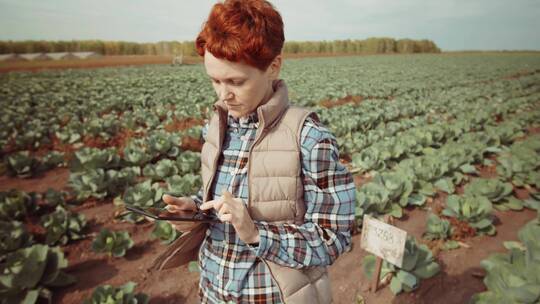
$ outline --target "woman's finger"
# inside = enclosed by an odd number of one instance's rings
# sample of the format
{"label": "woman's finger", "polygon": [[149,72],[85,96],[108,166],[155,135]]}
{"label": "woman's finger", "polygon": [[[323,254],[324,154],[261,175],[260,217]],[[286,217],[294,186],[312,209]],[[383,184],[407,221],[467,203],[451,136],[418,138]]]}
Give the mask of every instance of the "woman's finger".
{"label": "woman's finger", "polygon": [[197,208],[193,208],[179,207],[175,205],[168,205],[164,207],[168,212],[173,213],[178,213],[195,212]]}
{"label": "woman's finger", "polygon": [[208,210],[214,208],[214,202],[216,201],[208,201],[203,203],[202,203],[200,207],[198,207],[202,210]]}
{"label": "woman's finger", "polygon": [[196,206],[189,201],[183,198],[176,197],[166,194],[162,195],[162,200],[168,205],[176,206],[177,207],[182,208],[178,210],[195,210]]}
{"label": "woman's finger", "polygon": [[183,209],[181,209],[175,205],[167,205],[164,207],[167,211],[172,212],[178,211],[181,210]]}
{"label": "woman's finger", "polygon": [[232,220],[233,215],[229,213],[225,214],[222,214],[218,216],[221,221],[224,222],[231,222]]}
{"label": "woman's finger", "polygon": [[221,208],[223,203],[222,201],[218,199],[219,200],[214,200],[208,201],[202,204],[201,203],[200,209],[203,210],[208,210],[213,208],[217,211],[219,211]]}
{"label": "woman's finger", "polygon": [[225,214],[229,214],[231,213],[231,209],[229,205],[225,203],[224,202],[218,212],[218,216],[221,215]]}
{"label": "woman's finger", "polygon": [[233,200],[234,198],[231,193],[226,190],[223,190],[222,193],[222,199],[225,200]]}

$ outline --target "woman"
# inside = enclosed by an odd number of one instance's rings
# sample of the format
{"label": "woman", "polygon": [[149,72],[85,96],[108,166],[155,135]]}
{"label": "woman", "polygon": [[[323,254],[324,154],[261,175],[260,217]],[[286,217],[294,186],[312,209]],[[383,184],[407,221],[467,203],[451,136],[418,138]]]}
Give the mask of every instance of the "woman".
{"label": "woman", "polygon": [[[213,6],[208,18],[196,41],[197,52],[204,57],[204,66],[219,99],[214,105],[214,114],[203,131],[204,143],[201,154],[203,187],[197,196],[176,198],[165,194],[163,198],[170,211],[176,212],[199,209],[217,213],[222,223],[208,225],[176,224],[176,229],[187,232],[181,245],[198,250],[200,273],[199,294],[203,303],[331,303],[331,292],[326,267],[334,262],[338,256],[351,248],[351,233],[354,223],[355,187],[350,173],[340,164],[335,137],[319,122],[316,115],[309,110],[289,105],[286,83],[278,78],[282,62],[281,52],[284,42],[283,23],[280,15],[269,2],[262,0],[226,0]],[[188,250],[169,251],[169,255],[184,255]],[[199,248],[197,234],[205,236]],[[188,259],[175,257],[183,262]]]}

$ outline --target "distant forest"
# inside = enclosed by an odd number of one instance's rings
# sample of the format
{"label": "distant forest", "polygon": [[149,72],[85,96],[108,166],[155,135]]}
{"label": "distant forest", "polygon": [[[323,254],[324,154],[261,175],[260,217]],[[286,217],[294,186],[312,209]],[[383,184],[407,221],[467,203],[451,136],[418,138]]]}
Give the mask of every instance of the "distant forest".
{"label": "distant forest", "polygon": [[[94,52],[104,55],[169,55],[182,54],[186,56],[196,56],[194,42],[165,41],[153,43],[142,43],[119,41],[85,40],[59,41],[35,41],[0,41],[0,54],[17,53],[15,54],[50,52]],[[364,54],[387,53],[439,53],[440,49],[431,40],[421,40],[382,38],[370,38],[363,40],[306,41],[286,41],[283,51],[286,54]]]}

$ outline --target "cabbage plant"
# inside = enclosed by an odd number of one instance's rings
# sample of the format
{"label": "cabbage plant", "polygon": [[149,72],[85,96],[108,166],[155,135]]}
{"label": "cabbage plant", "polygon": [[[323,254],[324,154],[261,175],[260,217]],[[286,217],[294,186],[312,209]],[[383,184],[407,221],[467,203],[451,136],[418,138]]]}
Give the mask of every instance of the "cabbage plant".
{"label": "cabbage plant", "polygon": [[73,191],[75,195],[75,201],[81,202],[91,197],[98,199],[104,198],[107,194],[107,190],[110,186],[107,182],[105,169],[99,168],[97,169],[90,169],[85,171],[79,172],[72,172],[70,175],[68,184]]}
{"label": "cabbage plant", "polygon": [[[403,291],[410,292],[418,288],[422,280],[430,278],[440,272],[440,266],[435,260],[429,248],[423,244],[417,244],[414,237],[408,237],[406,241],[402,267],[398,267],[383,260],[380,277],[381,280],[388,274],[393,275],[390,284],[390,289],[392,293],[397,295]],[[367,255],[363,260],[363,272],[370,280],[374,276],[376,257],[373,255]]]}
{"label": "cabbage plant", "polygon": [[58,206],[66,206],[66,199],[65,195],[68,194],[64,191],[58,191],[54,189],[50,188],[47,189],[47,190],[42,196],[44,200],[47,205],[53,208],[55,208]]}
{"label": "cabbage plant", "polygon": [[181,138],[178,134],[174,134],[165,132],[160,130],[161,131],[156,131],[149,134],[147,142],[149,152],[153,157],[157,157],[161,155],[166,155],[170,157],[177,157],[180,153]]}
{"label": "cabbage plant", "polygon": [[174,196],[189,196],[198,191],[202,184],[202,181],[200,175],[187,174],[183,176],[175,175],[170,177],[166,179],[167,187],[167,193]]}
{"label": "cabbage plant", "polygon": [[515,210],[521,210],[523,207],[523,202],[510,195],[513,193],[513,187],[511,183],[506,183],[496,178],[476,178],[464,187],[464,193],[479,196],[485,196],[493,203],[495,208],[505,211],[510,209]]}
{"label": "cabbage plant", "polygon": [[183,151],[176,159],[176,164],[178,168],[180,174],[187,174],[191,173],[194,174],[198,174],[201,166],[200,153],[189,151]]}
{"label": "cabbage plant", "polygon": [[19,220],[23,219],[26,215],[37,210],[36,200],[35,193],[27,193],[23,191],[13,189],[6,192],[0,192],[0,220]]}
{"label": "cabbage plant", "polygon": [[12,252],[21,248],[30,246],[33,242],[31,233],[29,234],[22,222],[16,221],[6,221],[0,220],[0,257],[1,257],[10,252]]}
{"label": "cabbage plant", "polygon": [[521,229],[518,233],[519,242],[505,242],[505,247],[510,251],[506,253],[496,253],[491,255],[486,259],[481,262],[481,266],[485,269],[487,274],[484,279],[484,283],[487,287],[487,291],[474,295],[470,303],[479,304],[504,303],[528,303],[532,304],[540,302],[540,218],[530,222]]}
{"label": "cabbage plant", "polygon": [[131,140],[128,144],[123,151],[123,159],[131,165],[142,166],[151,160],[151,155],[147,151],[143,143],[139,140]]}
{"label": "cabbage plant", "polygon": [[[161,199],[164,193],[164,189],[157,183],[152,184],[151,180],[147,180],[127,188],[124,192],[122,199],[123,203],[126,204],[138,207],[142,209],[146,209],[152,207],[162,207],[164,204]],[[145,218],[141,215],[136,214],[131,212],[126,214],[124,218],[132,222],[140,222]]]}
{"label": "cabbage plant", "polygon": [[532,136],[523,141],[514,143],[507,152],[502,153],[498,158],[499,165],[497,167],[497,171],[499,175],[506,179],[511,180],[513,184],[519,187],[523,187],[526,185],[531,185],[540,188],[540,174],[538,169],[540,169],[540,136]]}
{"label": "cabbage plant", "polygon": [[450,223],[446,220],[440,218],[436,215],[431,212],[428,216],[426,226],[426,231],[423,236],[425,239],[432,240],[438,239],[445,240],[451,236],[452,230]]}
{"label": "cabbage plant", "polygon": [[59,166],[61,166],[65,165],[64,156],[65,155],[61,152],[56,151],[52,151],[43,156],[41,160],[43,170],[47,170],[55,168]]}
{"label": "cabbage plant", "polygon": [[149,296],[143,293],[134,293],[136,283],[129,282],[119,287],[115,287],[110,285],[105,285],[97,287],[92,293],[91,297],[89,299],[85,299],[83,303],[86,304],[147,304],[149,301]]}
{"label": "cabbage plant", "polygon": [[106,171],[105,178],[107,196],[114,196],[123,193],[126,188],[136,183],[137,182],[137,178],[141,175],[141,171],[140,167],[135,166],[131,167],[125,167],[119,170],[111,169]]}
{"label": "cabbage plant", "polygon": [[77,172],[100,169],[106,169],[115,168],[119,166],[120,158],[117,153],[115,148],[100,149],[96,148],[85,147],[75,152],[75,158],[70,162],[70,167],[73,172]]}
{"label": "cabbage plant", "polygon": [[127,250],[133,247],[134,243],[131,238],[127,231],[111,231],[107,228],[103,228],[95,239],[92,243],[92,250],[95,252],[108,254],[110,256],[119,257],[124,256]]}
{"label": "cabbage plant", "polygon": [[144,167],[143,171],[143,175],[149,178],[153,181],[158,181],[163,180],[168,177],[178,174],[178,169],[174,161],[167,159],[163,159],[154,164],[148,164]]}
{"label": "cabbage plant", "polygon": [[20,152],[14,153],[7,157],[7,167],[8,171],[12,176],[16,176],[22,178],[28,178],[36,175],[39,171],[41,165],[40,161],[36,158],[30,155],[29,151],[24,151]]}
{"label": "cabbage plant", "polygon": [[459,220],[468,222],[470,226],[476,229],[477,234],[482,234],[493,235],[496,233],[496,229],[493,224],[492,211],[492,203],[485,197],[468,194],[463,196],[451,195],[447,197],[447,207],[442,211],[442,215],[455,218]]}
{"label": "cabbage plant", "polygon": [[65,245],[70,241],[78,240],[84,238],[86,234],[82,231],[86,228],[86,220],[84,215],[68,211],[61,206],[58,206],[54,212],[42,216],[41,221],[42,226],[46,229],[46,244],[51,245]]}
{"label": "cabbage plant", "polygon": [[8,254],[4,260],[0,262],[0,298],[2,298],[2,303],[36,303],[40,297],[46,298],[50,304],[52,300],[52,295],[51,288],[66,286],[72,284],[76,281],[74,277],[62,271],[67,267],[68,263],[59,247],[50,247],[46,245],[37,244],[30,247],[20,249],[14,252]]}
{"label": "cabbage plant", "polygon": [[170,224],[166,221],[155,221],[154,224],[154,228],[151,233],[152,237],[152,238],[156,238],[161,240],[162,243],[166,244],[170,244],[180,236],[180,232],[179,232]]}

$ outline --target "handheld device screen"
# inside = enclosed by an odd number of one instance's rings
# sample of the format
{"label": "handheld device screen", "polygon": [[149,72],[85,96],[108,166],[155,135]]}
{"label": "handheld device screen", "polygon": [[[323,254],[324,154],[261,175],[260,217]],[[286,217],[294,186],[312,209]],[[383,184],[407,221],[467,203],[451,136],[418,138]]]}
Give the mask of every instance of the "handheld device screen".
{"label": "handheld device screen", "polygon": [[177,212],[173,213],[167,211],[166,209],[150,208],[144,210],[137,207],[125,204],[127,210],[152,218],[156,220],[179,221],[201,222],[210,223],[217,223],[222,222],[215,215],[211,214],[207,214],[200,211],[194,212],[190,212],[188,211],[180,213]]}

